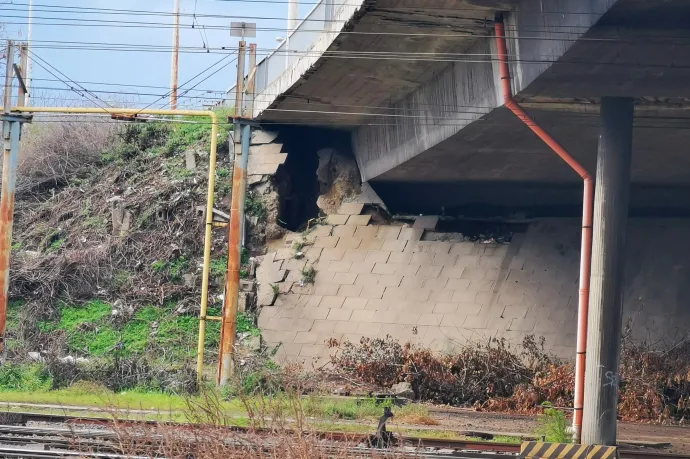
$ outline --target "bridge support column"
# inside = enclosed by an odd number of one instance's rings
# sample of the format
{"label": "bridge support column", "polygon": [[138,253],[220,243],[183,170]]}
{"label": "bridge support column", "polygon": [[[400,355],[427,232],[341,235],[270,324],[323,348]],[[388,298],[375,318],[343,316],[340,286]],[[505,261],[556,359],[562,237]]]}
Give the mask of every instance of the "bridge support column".
{"label": "bridge support column", "polygon": [[628,213],[631,164],[634,102],[629,98],[603,97],[601,104],[601,127],[599,139],[594,208],[593,252],[591,268],[591,278],[585,380],[585,395],[582,444],[616,445],[617,429],[616,425],[622,321],[622,289],[624,269],[624,248]]}

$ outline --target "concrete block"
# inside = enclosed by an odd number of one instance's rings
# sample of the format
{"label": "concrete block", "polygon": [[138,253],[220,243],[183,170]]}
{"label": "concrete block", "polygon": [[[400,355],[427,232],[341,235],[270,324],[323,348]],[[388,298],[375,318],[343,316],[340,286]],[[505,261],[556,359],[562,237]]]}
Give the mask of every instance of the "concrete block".
{"label": "concrete block", "polygon": [[305,239],[307,238],[312,239],[316,237],[323,236],[332,236],[333,228],[335,228],[331,225],[317,225],[311,227],[310,231],[306,234]]}
{"label": "concrete block", "polygon": [[421,317],[421,313],[407,312],[403,312],[397,314],[395,318],[395,323],[405,325],[417,325]]}
{"label": "concrete block", "polygon": [[374,251],[381,250],[384,242],[384,240],[380,239],[373,238],[369,239],[370,238],[364,238],[361,243],[360,248],[365,249],[370,251]]}
{"label": "concrete block", "polygon": [[480,259],[480,255],[461,255],[457,257],[455,264],[456,267],[477,267]]}
{"label": "concrete block", "polygon": [[[445,289],[441,290],[437,289],[432,289],[428,301],[433,302],[451,302],[452,298],[453,291]],[[429,287],[424,287],[427,288]]]}
{"label": "concrete block", "polygon": [[511,269],[508,274],[506,281],[508,282],[523,283],[527,283],[532,275],[532,271],[522,270]]}
{"label": "concrete block", "polygon": [[[470,316],[466,318],[464,324],[463,322],[463,327],[469,329],[486,329],[489,324],[490,318],[487,316]],[[491,319],[492,321],[496,319]]]}
{"label": "concrete block", "polygon": [[493,293],[489,292],[478,292],[476,295],[474,302],[478,304],[485,305],[489,305],[493,297]]}
{"label": "concrete block", "polygon": [[404,301],[408,292],[401,288],[389,287],[387,286],[382,299],[389,301]]}
{"label": "concrete block", "polygon": [[329,334],[333,333],[337,323],[337,321],[325,320],[315,320],[312,328],[312,332]]}
{"label": "concrete block", "polygon": [[457,255],[446,254],[438,253],[433,254],[432,265],[435,266],[445,266],[454,267]]}
{"label": "concrete block", "polygon": [[298,332],[303,331],[310,331],[314,323],[314,319],[302,318],[291,318],[289,324],[289,330]]}
{"label": "concrete block", "polygon": [[472,303],[458,303],[457,313],[462,314],[466,316],[475,316],[480,315],[481,309],[482,311],[482,306],[478,304]]}
{"label": "concrete block", "polygon": [[405,296],[405,300],[412,302],[424,302],[428,301],[431,293],[431,289],[421,288],[416,288],[418,289],[404,290]]}
{"label": "concrete block", "polygon": [[343,261],[359,262],[363,262],[367,256],[369,252],[364,249],[359,248],[355,249],[350,249],[346,250],[343,257]]}
{"label": "concrete block", "polygon": [[446,302],[437,302],[432,313],[441,315],[450,314],[455,314],[458,309],[458,303]]}
{"label": "concrete block", "polygon": [[305,309],[307,307],[314,308],[319,307],[320,304],[322,299],[322,296],[316,295],[311,295],[306,297]]}
{"label": "concrete block", "polygon": [[315,295],[324,296],[336,296],[340,287],[340,284],[330,283],[322,283],[318,282],[315,284],[314,293]]}
{"label": "concrete block", "polygon": [[391,240],[389,239],[385,239],[380,249],[392,252],[398,252],[402,253],[405,249],[407,241],[399,240],[395,239]]}
{"label": "concrete block", "polygon": [[360,296],[361,298],[372,299],[382,299],[386,287],[380,286],[366,286],[362,288]]}
{"label": "concrete block", "polygon": [[[357,333],[363,336],[368,337],[379,337],[380,330],[382,325],[381,323],[369,322],[362,322],[358,324]],[[364,312],[369,312],[368,310]]]}
{"label": "concrete block", "polygon": [[343,237],[338,239],[337,248],[345,249],[346,251],[352,249],[358,249],[362,241],[361,238],[355,237]]}
{"label": "concrete block", "polygon": [[503,271],[502,269],[498,268],[488,268],[485,273],[484,280],[496,281],[500,279],[500,280],[504,280],[507,276],[507,271]]}
{"label": "concrete block", "polygon": [[400,226],[379,226],[377,233],[376,238],[381,239],[392,242],[397,240],[400,234],[402,227]]}
{"label": "concrete block", "polygon": [[[496,283],[494,281],[486,280],[473,280],[469,282],[467,290],[471,291],[482,292],[494,292],[494,287]],[[461,279],[458,281],[466,281],[465,279]]]}
{"label": "concrete block", "polygon": [[328,215],[326,218],[326,222],[330,225],[344,225],[346,224],[349,217],[349,215]]}
{"label": "concrete block", "polygon": [[337,295],[345,298],[352,297],[359,297],[362,291],[363,287],[358,285],[341,285]]}
{"label": "concrete block", "polygon": [[523,332],[532,332],[535,328],[536,324],[536,320],[534,319],[519,318],[515,318],[511,323],[510,330],[518,331]]}
{"label": "concrete block", "polygon": [[391,252],[380,250],[370,250],[366,255],[365,262],[382,263],[386,263],[391,255]]}
{"label": "concrete block", "polygon": [[481,256],[479,262],[478,266],[481,268],[501,268],[503,261],[503,257],[499,256],[489,256],[485,254]]}
{"label": "concrete block", "polygon": [[423,288],[425,282],[427,278],[422,276],[404,276],[401,285],[405,288]]}
{"label": "concrete block", "polygon": [[304,269],[306,265],[306,260],[291,259],[284,262],[283,263],[283,267],[285,270],[294,271],[300,271]]}
{"label": "concrete block", "polygon": [[360,215],[364,209],[364,204],[351,202],[353,203],[343,203],[339,209],[337,214],[346,215]]}
{"label": "concrete block", "polygon": [[[412,276],[417,275],[421,265],[415,264],[411,264],[409,265],[397,265],[395,273],[403,276]],[[392,263],[388,263],[389,267]]]}
{"label": "concrete block", "polygon": [[[356,333],[359,324],[356,322],[348,320],[346,321],[338,321],[336,326],[335,331],[342,334],[351,334]],[[353,313],[356,311],[351,310],[347,310]]]}
{"label": "concrete block", "polygon": [[274,132],[262,130],[256,130],[252,131],[251,145],[253,146],[256,145],[269,144],[273,142],[277,137],[279,132]]}
{"label": "concrete block", "polygon": [[377,286],[380,276],[381,275],[369,273],[361,273],[363,274],[358,274],[354,283],[356,285],[360,285],[364,287],[372,287]]}
{"label": "concrete block", "polygon": [[473,243],[469,242],[460,242],[458,243],[453,243],[450,248],[449,253],[451,255],[463,256],[468,255],[475,255],[477,251]]}
{"label": "concrete block", "polygon": [[420,266],[416,273],[417,276],[423,276],[429,278],[434,278],[439,277],[442,271],[443,267],[441,266]]}
{"label": "concrete block", "polygon": [[328,347],[326,345],[318,344],[303,344],[299,356],[299,357],[312,358],[320,357],[328,351]]}
{"label": "concrete block", "polygon": [[491,305],[482,305],[479,315],[484,316],[491,318],[497,318],[502,317],[505,309],[505,306],[493,304]]}
{"label": "concrete block", "polygon": [[248,167],[247,172],[247,176],[258,175],[275,175],[280,164],[273,164],[258,164],[251,166],[253,167]]}
{"label": "concrete block", "polygon": [[345,298],[337,296],[323,296],[322,301],[321,299],[320,307],[325,308],[334,309],[341,308],[344,302]]}
{"label": "concrete block", "polygon": [[335,261],[339,261],[343,259],[345,253],[345,249],[339,248],[323,248],[320,256],[318,260],[322,262]]}
{"label": "concrete block", "polygon": [[342,273],[348,273],[352,265],[352,262],[340,261],[329,261],[327,270],[331,272]]}
{"label": "concrete block", "polygon": [[487,273],[487,268],[473,267],[465,267],[462,275],[461,276],[462,279],[475,280],[483,280]]}
{"label": "concrete block", "polygon": [[400,287],[403,277],[402,275],[392,274],[381,274],[379,278],[378,285],[386,287]]}
{"label": "concrete block", "polygon": [[423,287],[431,289],[436,289],[441,290],[445,288],[448,281],[448,277],[439,276],[441,277],[432,277],[426,278]]}
{"label": "concrete block", "polygon": [[317,237],[314,243],[314,247],[329,248],[333,248],[337,245],[340,238],[333,236],[321,236]]}
{"label": "concrete block", "polygon": [[341,309],[360,310],[364,310],[366,306],[367,302],[367,298],[351,297],[347,297]]}
{"label": "concrete block", "polygon": [[304,308],[302,307],[282,308],[281,306],[278,313],[275,318],[278,319],[293,319],[302,318],[304,312]]}
{"label": "concrete block", "polygon": [[356,229],[356,226],[347,225],[343,225],[341,226],[335,226],[333,229],[332,234],[333,236],[342,237],[351,237],[353,236]]}
{"label": "concrete block", "polygon": [[511,293],[501,292],[496,299],[497,304],[500,304],[505,306],[518,307],[518,306],[523,307],[526,311],[528,308],[525,302],[525,297],[523,293],[517,294]]}
{"label": "concrete block", "polygon": [[295,253],[293,249],[289,248],[280,248],[275,252],[274,256],[274,260],[277,261],[293,258],[294,254]]}
{"label": "concrete block", "polygon": [[[398,252],[392,251],[388,261],[389,264],[409,264],[412,258],[413,254],[412,252]],[[401,242],[408,243],[406,241],[397,241]]]}
{"label": "concrete block", "polygon": [[462,328],[466,320],[466,315],[455,313],[457,314],[444,314],[441,322],[439,326],[446,327],[453,327]]}
{"label": "concrete block", "polygon": [[364,226],[368,225],[371,220],[371,216],[369,215],[350,215],[347,220],[346,225],[360,226]]}
{"label": "concrete block", "polygon": [[386,275],[390,275],[395,274],[397,269],[399,265],[395,264],[387,263],[376,263],[372,271],[375,274]]}
{"label": "concrete block", "polygon": [[358,274],[349,272],[345,273],[341,272],[335,272],[332,282],[336,284],[343,285],[350,285],[354,284]]}
{"label": "concrete block", "polygon": [[402,228],[399,236],[399,240],[412,241],[416,242],[420,240],[423,234],[424,230],[415,228]]}
{"label": "concrete block", "polygon": [[353,322],[372,322],[376,313],[375,311],[371,310],[354,310],[351,316],[350,320]]}
{"label": "concrete block", "polygon": [[333,279],[336,274],[336,273],[328,271],[323,270],[319,270],[316,274],[315,279],[315,284],[317,285],[321,283],[334,283]]}
{"label": "concrete block", "polygon": [[439,220],[439,216],[420,216],[415,219],[413,226],[414,229],[429,230],[435,230]]}
{"label": "concrete block", "polygon": [[358,225],[355,233],[355,237],[358,237],[364,240],[371,240],[376,238],[378,231],[378,226],[372,226]]}
{"label": "concrete block", "polygon": [[298,331],[273,331],[264,334],[264,338],[266,342],[275,344],[280,343],[293,343]]}
{"label": "concrete block", "polygon": [[405,329],[405,325],[397,323],[383,323],[380,332],[381,336],[389,335],[393,337],[400,337],[404,335]]}
{"label": "concrete block", "polygon": [[328,316],[328,320],[345,321],[349,321],[352,314],[353,309],[343,309],[339,308],[337,309],[331,309]]}
{"label": "concrete block", "polygon": [[372,273],[375,266],[375,262],[358,262],[353,264],[349,272],[356,274],[367,274]]}
{"label": "concrete block", "polygon": [[312,332],[298,332],[296,337],[293,343],[300,344],[316,344],[320,336],[318,333]]}
{"label": "concrete block", "polygon": [[[447,290],[458,291],[466,291],[472,282],[466,279],[454,278],[449,278],[447,283],[446,283],[444,288]],[[442,271],[442,275],[446,273],[444,268],[444,271]],[[443,277],[438,277],[441,278]]]}
{"label": "concrete block", "polygon": [[366,310],[379,311],[384,312],[388,310],[391,305],[388,301],[381,299],[369,299],[367,303]]}
{"label": "concrete block", "polygon": [[435,241],[430,244],[430,252],[435,255],[448,255],[452,244],[451,242],[441,241]]}
{"label": "concrete block", "polygon": [[457,290],[453,292],[452,301],[458,303],[474,303],[477,295],[477,292],[468,291],[464,290]]}
{"label": "concrete block", "polygon": [[450,279],[458,279],[462,278],[462,273],[467,269],[463,266],[454,266],[452,267],[444,266],[441,272],[442,274]]}
{"label": "concrete block", "polygon": [[439,326],[444,316],[442,314],[428,313],[422,313],[418,322],[418,325],[427,326]]}

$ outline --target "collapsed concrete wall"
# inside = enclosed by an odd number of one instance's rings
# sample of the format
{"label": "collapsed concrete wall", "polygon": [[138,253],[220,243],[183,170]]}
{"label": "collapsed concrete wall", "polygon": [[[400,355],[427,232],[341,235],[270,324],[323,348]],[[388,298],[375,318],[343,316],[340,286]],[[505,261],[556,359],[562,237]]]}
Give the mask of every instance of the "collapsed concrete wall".
{"label": "collapsed concrete wall", "polygon": [[[266,341],[273,346],[282,343],[279,354],[288,359],[326,359],[330,353],[326,343],[331,338],[357,341],[363,336],[391,336],[442,351],[450,351],[459,344],[496,337],[518,342],[527,334],[544,336],[549,349],[566,359],[574,356],[577,306],[580,229],[577,219],[545,219],[529,224],[524,233],[515,233],[509,243],[438,240],[422,240],[424,230],[406,225],[372,225],[368,215],[335,215],[307,235],[288,235],[282,249],[268,254],[264,263],[270,263],[270,270],[285,271],[274,279],[285,279],[275,302],[261,310],[259,321]],[[690,331],[690,288],[687,281],[690,265],[689,220],[631,219],[629,230],[624,305],[626,322],[631,325],[633,339],[652,341],[674,341]],[[302,273],[311,268],[315,271],[314,284],[304,282]],[[300,241],[299,256],[293,247],[296,240]]]}

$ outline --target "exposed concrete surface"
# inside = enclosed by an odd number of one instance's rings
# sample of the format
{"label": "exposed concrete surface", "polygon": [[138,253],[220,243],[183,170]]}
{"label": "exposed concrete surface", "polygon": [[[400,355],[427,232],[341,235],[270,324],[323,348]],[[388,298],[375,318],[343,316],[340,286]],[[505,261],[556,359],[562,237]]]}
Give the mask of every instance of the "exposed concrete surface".
{"label": "exposed concrete surface", "polygon": [[[496,337],[518,342],[527,334],[543,335],[550,349],[564,358],[573,358],[575,342],[580,234],[578,219],[546,219],[530,225],[525,233],[514,235],[512,242],[506,245],[420,241],[422,231],[404,227],[343,225],[323,227],[302,260],[291,259],[288,251],[272,261],[276,269],[299,270],[308,265],[317,270],[315,283],[279,296],[274,306],[262,308],[259,321],[265,340],[272,345],[282,343],[280,355],[293,359],[324,359],[330,354],[325,342],[331,338],[357,341],[363,336],[383,336],[387,334],[441,351],[449,351],[459,344]],[[624,290],[624,322],[632,327],[632,336],[638,340],[672,342],[690,331],[690,311],[687,307],[690,296],[690,219],[632,219],[629,224],[627,245],[628,249]]]}

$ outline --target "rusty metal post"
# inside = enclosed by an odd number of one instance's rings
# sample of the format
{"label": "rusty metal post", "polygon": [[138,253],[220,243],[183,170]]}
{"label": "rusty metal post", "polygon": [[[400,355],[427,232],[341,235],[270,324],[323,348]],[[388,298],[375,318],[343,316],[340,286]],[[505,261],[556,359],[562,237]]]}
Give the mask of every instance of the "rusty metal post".
{"label": "rusty metal post", "polygon": [[20,66],[19,64],[20,74],[16,76],[18,77],[20,83],[19,88],[19,94],[17,102],[17,106],[23,107],[28,99],[28,89],[26,77],[27,72],[28,54],[28,43],[24,43],[19,46],[20,54]]}
{"label": "rusty metal post", "polygon": [[21,125],[20,121],[5,121],[3,123],[3,134],[4,148],[2,183],[2,189],[0,199],[0,355],[4,351],[8,296],[10,264],[12,245],[12,238],[13,216],[15,201],[15,190],[19,153],[19,144]]}
{"label": "rusty metal post", "polygon": [[[235,155],[232,196],[232,201],[229,230],[229,243],[228,268],[223,315],[221,338],[221,345],[218,375],[218,384],[223,385],[227,384],[234,371],[233,357],[235,344],[240,275],[242,245],[241,240],[242,227],[241,222],[245,219],[244,209],[249,148],[251,139],[251,128],[249,124],[243,124],[241,135],[241,153]],[[239,118],[234,120],[235,125],[241,125]]]}
{"label": "rusty metal post", "polygon": [[249,45],[249,75],[247,79],[247,86],[245,90],[246,94],[244,112],[244,117],[251,119],[253,119],[253,113],[255,97],[256,79],[257,66],[256,62],[257,56],[257,45],[253,43]]}
{"label": "rusty metal post", "polygon": [[[226,385],[234,371],[233,358],[235,342],[242,244],[242,233],[244,214],[247,170],[247,161],[250,137],[243,135],[243,128],[240,122],[242,112],[244,85],[245,55],[246,45],[244,41],[239,41],[236,92],[234,127],[234,161],[232,194],[228,241],[228,266],[222,318],[221,335],[217,381],[219,385]],[[246,142],[246,152],[244,147]]]}

